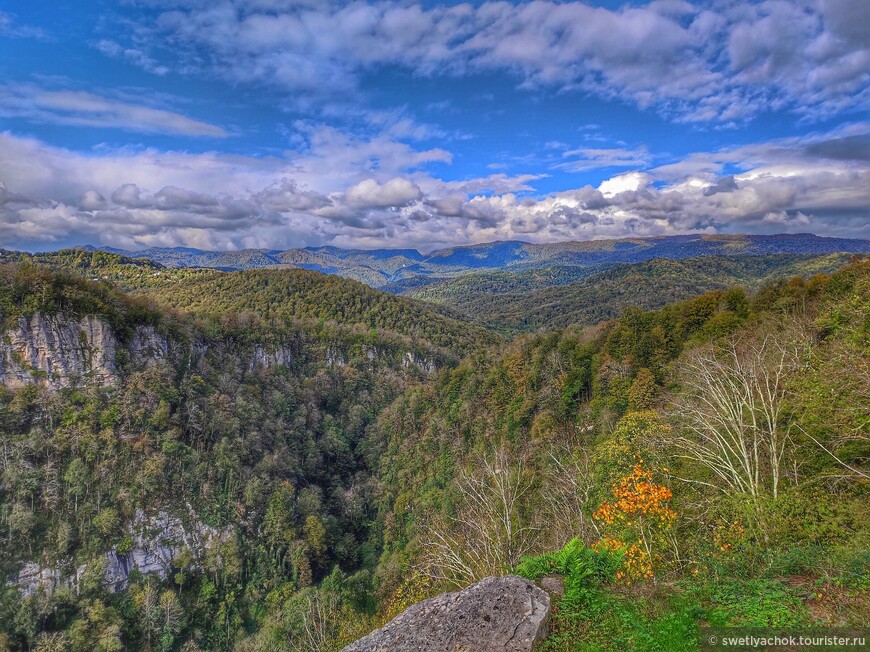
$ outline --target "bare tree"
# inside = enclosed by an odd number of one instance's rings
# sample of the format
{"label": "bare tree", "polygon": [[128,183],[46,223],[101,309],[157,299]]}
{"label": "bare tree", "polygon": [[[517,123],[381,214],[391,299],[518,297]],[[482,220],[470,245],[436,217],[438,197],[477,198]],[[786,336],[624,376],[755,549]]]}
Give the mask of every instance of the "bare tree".
{"label": "bare tree", "polygon": [[792,425],[783,413],[789,375],[798,368],[801,358],[800,339],[784,336],[767,335],[747,342],[732,340],[720,348],[706,348],[692,354],[684,364],[686,393],[676,404],[676,412],[683,418],[686,434],[677,439],[687,457],[697,461],[709,469],[719,478],[726,492],[777,497]]}
{"label": "bare tree", "polygon": [[590,543],[600,538],[600,532],[595,520],[591,518],[592,506],[591,499],[596,483],[588,453],[582,448],[571,443],[549,452],[548,457],[547,474],[545,482],[547,489],[543,494],[544,510],[543,515],[547,524],[548,537],[545,543],[550,547],[561,546],[566,541],[579,534],[582,539]]}
{"label": "bare tree", "polygon": [[301,626],[297,639],[298,649],[308,652],[325,652],[331,649],[335,649],[335,631],[337,627],[337,616],[339,609],[338,599],[332,594],[319,591],[312,591],[306,596],[301,621]]}
{"label": "bare tree", "polygon": [[533,548],[539,530],[526,520],[526,499],[533,484],[521,458],[512,463],[507,453],[503,449],[484,457],[476,471],[463,473],[457,484],[460,500],[456,515],[449,518],[430,522],[423,536],[423,544],[427,551],[423,564],[435,578],[462,585],[472,580],[509,571]]}

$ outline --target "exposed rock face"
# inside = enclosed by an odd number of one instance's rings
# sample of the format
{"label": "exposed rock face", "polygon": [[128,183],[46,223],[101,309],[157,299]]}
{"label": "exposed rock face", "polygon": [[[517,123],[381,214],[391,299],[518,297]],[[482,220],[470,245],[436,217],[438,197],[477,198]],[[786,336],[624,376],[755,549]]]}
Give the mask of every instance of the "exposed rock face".
{"label": "exposed rock face", "polygon": [[34,562],[27,562],[19,572],[17,578],[14,582],[8,582],[8,584],[15,584],[19,589],[24,598],[40,590],[48,594],[63,583],[63,577],[59,570],[54,568],[43,568],[38,564]]}
{"label": "exposed rock face", "polygon": [[133,359],[137,364],[146,365],[156,360],[160,360],[166,358],[169,353],[169,347],[166,337],[158,333],[154,327],[141,325],[137,326],[130,341],[127,345]]}
{"label": "exposed rock face", "polygon": [[[0,384],[14,389],[32,383],[42,383],[54,389],[68,386],[76,380],[107,384],[117,381],[116,354],[121,346],[110,324],[94,316],[86,316],[79,319],[63,315],[48,315],[37,313],[28,318],[19,317],[16,327],[8,330],[0,341]],[[168,343],[166,338],[150,326],[139,325],[135,330],[126,346],[134,363],[143,366],[168,356]]]}
{"label": "exposed rock face", "polygon": [[0,382],[10,387],[17,387],[36,382],[43,382],[54,388],[68,386],[73,378],[92,378],[100,382],[110,382],[114,379],[117,341],[112,329],[103,321],[93,316],[87,316],[78,320],[61,315],[51,316],[36,313],[31,318],[19,317],[16,327],[6,332],[0,347]]}
{"label": "exposed rock face", "polygon": [[409,351],[404,354],[402,361],[402,365],[405,369],[411,366],[415,366],[425,373],[434,373],[437,369],[437,365],[435,361],[431,359],[419,356]]}
{"label": "exposed rock face", "polygon": [[529,652],[546,634],[546,624],[551,602],[547,594],[532,583],[517,576],[487,578],[459,592],[443,594],[412,606],[380,629],[344,648],[343,652]]}
{"label": "exposed rock face", "polygon": [[[130,573],[135,570],[144,574],[156,574],[161,580],[166,578],[173,561],[184,548],[190,550],[195,560],[201,560],[207,550],[219,543],[225,542],[233,534],[230,529],[219,531],[206,525],[191,515],[191,523],[185,526],[180,519],[163,512],[150,517],[139,511],[130,529],[133,544],[126,552],[108,551],[101,560],[104,586],[112,592],[124,591],[128,586]],[[48,595],[62,585],[76,590],[87,568],[86,564],[72,569],[72,560],[53,568],[44,568],[33,562],[26,563],[16,577],[7,584],[16,585],[24,598],[42,589]]]}
{"label": "exposed rock face", "polygon": [[287,347],[268,348],[259,344],[254,347],[253,355],[249,365],[250,370],[269,368],[282,365],[289,366],[293,360],[293,355],[291,350]]}
{"label": "exposed rock face", "polygon": [[333,347],[329,347],[326,352],[326,363],[330,366],[342,367],[346,365],[346,359],[342,352],[338,349]]}

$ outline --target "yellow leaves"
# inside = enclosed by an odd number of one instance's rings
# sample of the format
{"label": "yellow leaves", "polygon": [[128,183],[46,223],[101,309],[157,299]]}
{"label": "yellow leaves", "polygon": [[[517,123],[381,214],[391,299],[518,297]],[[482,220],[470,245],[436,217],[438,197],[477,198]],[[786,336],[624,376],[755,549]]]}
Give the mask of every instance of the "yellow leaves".
{"label": "yellow leaves", "polygon": [[528,373],[526,369],[526,361],[521,350],[517,350],[510,353],[503,358],[503,363],[506,375],[509,380],[517,389],[517,394],[524,394],[527,388],[528,382]]}
{"label": "yellow leaves", "polygon": [[643,548],[636,542],[630,543],[604,536],[599,543],[600,549],[623,552],[622,568],[616,573],[616,580],[627,582],[653,578],[653,562],[649,544],[649,535],[654,524],[659,528],[667,528],[675,521],[677,514],[668,504],[673,495],[670,489],[654,482],[653,471],[644,468],[643,460],[639,459],[629,474],[625,476],[613,488],[614,501],[603,502],[592,517],[608,526],[618,526],[635,531],[638,541],[643,541]]}
{"label": "yellow leaves", "polygon": [[386,622],[402,612],[409,607],[431,596],[434,586],[430,570],[416,570],[391,596],[384,611],[386,615],[384,622]]}
{"label": "yellow leaves", "polygon": [[723,554],[729,554],[733,552],[735,547],[740,545],[746,536],[745,529],[738,522],[732,522],[722,521],[713,526],[713,543],[716,549]]}
{"label": "yellow leaves", "polygon": [[653,519],[665,524],[670,524],[676,519],[676,513],[667,505],[673,495],[669,488],[653,483],[653,472],[643,468],[643,459],[634,466],[632,473],[626,476],[613,488],[614,502],[610,503],[604,502],[592,516],[610,526],[620,521],[629,524],[643,518]]}
{"label": "yellow leaves", "polygon": [[650,555],[641,547],[635,543],[631,544],[605,536],[594,546],[599,550],[616,551],[623,550],[622,568],[616,572],[615,579],[629,585],[634,581],[652,578],[654,574]]}

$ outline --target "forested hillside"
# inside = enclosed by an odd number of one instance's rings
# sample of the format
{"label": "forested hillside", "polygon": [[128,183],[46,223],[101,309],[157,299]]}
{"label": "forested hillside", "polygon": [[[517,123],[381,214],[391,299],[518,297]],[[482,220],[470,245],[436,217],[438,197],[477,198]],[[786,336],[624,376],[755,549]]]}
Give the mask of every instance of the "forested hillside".
{"label": "forested hillside", "polygon": [[[522,336],[510,342],[413,301],[377,292],[354,282],[295,269],[233,273],[186,271],[170,283],[138,284],[136,293],[30,263],[0,266],[0,310],[6,331],[0,373],[31,369],[32,382],[0,389],[0,569],[10,581],[0,593],[0,645],[16,650],[337,650],[422,598],[494,573],[563,576],[565,592],[555,606],[545,650],[692,650],[698,647],[698,625],[867,625],[870,620],[870,432],[870,261],[856,261],[832,273],[774,281],[755,290],[715,289],[651,312],[632,306],[611,322]],[[779,261],[734,261],[728,273],[754,279],[783,269]],[[53,376],[58,357],[79,355],[86,371],[102,363],[106,375]],[[623,283],[672,276],[656,261],[618,277]],[[139,263],[95,257],[78,263],[127,269]],[[801,259],[788,264],[827,265],[834,261]]]}
{"label": "forested hillside", "polygon": [[55,252],[33,254],[0,251],[0,263],[18,264],[69,273],[91,281],[107,281],[135,296],[145,296],[171,309],[189,312],[216,321],[240,317],[266,325],[291,321],[326,322],[359,328],[380,330],[412,338],[442,347],[453,356],[466,354],[473,347],[495,342],[498,338],[483,328],[464,323],[467,318],[449,308],[396,297],[372,290],[357,282],[320,273],[294,269],[249,271],[231,274],[204,268],[167,267],[144,258],[132,258],[95,250],[68,249]]}
{"label": "forested hillside", "polygon": [[[345,249],[333,246],[311,247],[284,250],[248,249],[233,251],[211,251],[185,247],[153,247],[134,251],[106,248],[83,247],[82,251],[117,254],[134,259],[144,258],[171,268],[211,268],[225,271],[285,267],[306,269],[357,280],[375,288],[397,291],[443,281],[467,275],[501,271],[511,275],[522,275],[539,268],[560,268],[563,275],[581,279],[587,270],[600,271],[620,263],[632,264],[659,258],[676,260],[702,256],[819,255],[841,253],[870,254],[870,240],[823,237],[808,234],[752,235],[700,234],[532,244],[520,241],[493,242],[455,247],[423,253],[413,249]],[[539,282],[547,279],[545,275],[536,277]]]}
{"label": "forested hillside", "polygon": [[20,264],[41,266],[54,270],[73,273],[91,281],[110,281],[123,290],[131,290],[162,286],[186,279],[200,277],[210,277],[220,273],[214,269],[169,267],[145,258],[132,258],[102,251],[81,249],[64,249],[52,252],[31,253],[0,250],[0,264]]}
{"label": "forested hillside", "polygon": [[328,321],[370,329],[399,333],[425,341],[462,356],[481,346],[495,343],[497,338],[483,328],[462,322],[446,310],[441,314],[438,310],[421,302],[394,296],[374,290],[354,281],[304,270],[257,270],[198,277],[156,287],[147,293],[163,305],[201,315],[216,317],[238,314],[265,324],[275,321],[299,320]]}
{"label": "forested hillside", "polygon": [[617,317],[629,306],[653,309],[712,290],[740,285],[754,290],[775,279],[831,272],[848,262],[849,254],[833,254],[820,256],[779,254],[762,256],[707,256],[674,260],[659,258],[644,262],[615,264],[602,271],[601,266],[541,268],[519,273],[500,272],[485,274],[471,274],[419,287],[401,288],[402,294],[452,308],[497,331],[512,334],[562,328],[572,324],[591,325]]}
{"label": "forested hillside", "polygon": [[514,569],[532,578],[554,573],[565,575],[565,588],[545,650],[605,649],[686,650],[698,647],[698,621],[729,626],[867,625],[870,614],[869,416],[870,412],[870,264],[861,261],[829,276],[775,283],[751,295],[739,289],[717,291],[649,313],[634,308],[606,327],[568,329],[517,339],[507,350],[476,356],[440,376],[435,386],[417,388],[403,395],[378,421],[387,452],[379,471],[384,485],[380,506],[384,551],[379,570],[382,592],[413,590],[405,579],[411,567],[426,571],[410,584],[427,586],[462,585],[481,577]]}

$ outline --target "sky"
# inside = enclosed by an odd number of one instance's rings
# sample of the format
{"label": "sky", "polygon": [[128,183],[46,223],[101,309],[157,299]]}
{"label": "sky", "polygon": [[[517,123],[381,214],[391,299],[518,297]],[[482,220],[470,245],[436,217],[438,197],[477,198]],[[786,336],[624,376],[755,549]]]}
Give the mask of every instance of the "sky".
{"label": "sky", "polygon": [[90,0],[6,0],[0,4],[0,248],[43,250],[86,244],[138,249],[157,245],[226,250],[330,245],[359,248],[412,247],[425,251],[448,246],[503,240],[542,242],[695,233],[800,233],[870,238],[870,2],[859,0],[583,2],[576,1],[450,2],[291,0]]}

